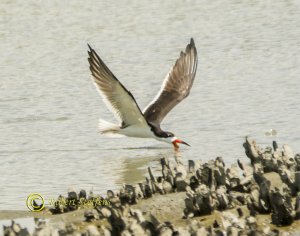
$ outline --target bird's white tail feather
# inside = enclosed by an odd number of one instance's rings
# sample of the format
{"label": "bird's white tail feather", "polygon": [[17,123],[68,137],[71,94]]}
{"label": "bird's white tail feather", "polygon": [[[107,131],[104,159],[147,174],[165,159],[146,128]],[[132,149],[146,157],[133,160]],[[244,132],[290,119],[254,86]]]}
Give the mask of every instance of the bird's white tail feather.
{"label": "bird's white tail feather", "polygon": [[123,135],[119,134],[120,126],[116,124],[111,123],[101,119],[99,119],[98,128],[99,126],[100,133],[106,135],[106,136],[117,137],[123,137]]}

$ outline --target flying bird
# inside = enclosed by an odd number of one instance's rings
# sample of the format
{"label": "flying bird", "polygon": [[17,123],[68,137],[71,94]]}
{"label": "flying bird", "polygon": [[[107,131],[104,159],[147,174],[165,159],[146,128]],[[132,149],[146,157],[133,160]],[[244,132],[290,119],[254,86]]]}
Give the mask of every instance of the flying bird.
{"label": "flying bird", "polygon": [[189,95],[196,74],[198,57],[194,41],[191,37],[190,43],[186,47],[185,51],[180,53],[179,57],[167,75],[158,94],[142,112],[134,97],[114,75],[105,64],[95,51],[88,45],[89,49],[88,53],[89,57],[88,59],[93,81],[97,89],[107,106],[115,116],[120,124],[115,124],[99,119],[99,129],[102,134],[144,138],[153,138],[157,140],[173,144],[175,150],[179,149],[179,143],[190,146],[189,144],[179,139],[171,132],[162,130],[160,126],[166,115],[180,102]]}

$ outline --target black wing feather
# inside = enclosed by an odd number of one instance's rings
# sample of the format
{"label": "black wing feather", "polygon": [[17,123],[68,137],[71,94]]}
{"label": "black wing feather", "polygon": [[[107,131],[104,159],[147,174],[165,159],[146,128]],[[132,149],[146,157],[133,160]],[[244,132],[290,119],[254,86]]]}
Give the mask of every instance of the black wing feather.
{"label": "black wing feather", "polygon": [[176,61],[175,65],[172,67],[165,80],[160,91],[157,96],[144,110],[144,116],[148,122],[157,127],[159,127],[161,122],[168,113],[179,103],[185,98],[189,95],[196,74],[198,58],[197,57],[197,51],[193,40],[191,37],[190,43],[186,46],[185,52],[181,52],[179,57]]}

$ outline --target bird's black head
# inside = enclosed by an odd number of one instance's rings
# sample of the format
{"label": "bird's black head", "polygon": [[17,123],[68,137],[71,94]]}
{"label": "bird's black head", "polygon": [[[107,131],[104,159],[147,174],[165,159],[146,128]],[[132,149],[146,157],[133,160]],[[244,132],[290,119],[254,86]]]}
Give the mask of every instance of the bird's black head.
{"label": "bird's black head", "polygon": [[174,137],[175,135],[171,132],[166,131],[165,134],[165,138]]}

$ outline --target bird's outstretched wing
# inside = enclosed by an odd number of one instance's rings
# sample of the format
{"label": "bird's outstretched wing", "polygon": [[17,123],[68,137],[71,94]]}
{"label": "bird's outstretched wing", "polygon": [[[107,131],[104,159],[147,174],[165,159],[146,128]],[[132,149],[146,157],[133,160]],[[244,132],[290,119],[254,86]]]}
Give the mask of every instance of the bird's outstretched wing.
{"label": "bird's outstretched wing", "polygon": [[89,48],[88,54],[89,56],[88,60],[90,65],[90,69],[94,83],[96,87],[103,99],[107,106],[114,114],[117,119],[121,122],[123,127],[135,124],[147,124],[145,119],[142,114],[142,113],[133,96],[118,80],[104,63],[94,50],[88,44]]}
{"label": "bird's outstretched wing", "polygon": [[197,64],[197,51],[193,40],[191,37],[190,43],[186,46],[185,52],[181,52],[179,57],[176,62],[167,75],[162,85],[161,89],[157,95],[154,99],[143,111],[145,119],[150,123],[154,125],[159,126],[162,121],[169,111],[189,95],[196,74]]}

